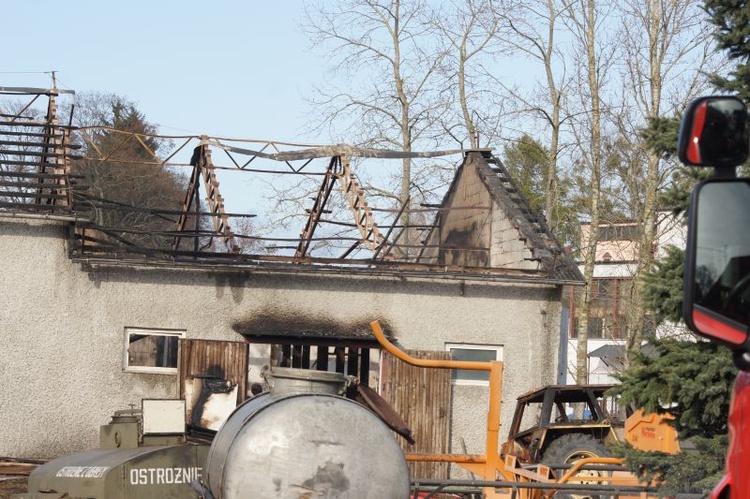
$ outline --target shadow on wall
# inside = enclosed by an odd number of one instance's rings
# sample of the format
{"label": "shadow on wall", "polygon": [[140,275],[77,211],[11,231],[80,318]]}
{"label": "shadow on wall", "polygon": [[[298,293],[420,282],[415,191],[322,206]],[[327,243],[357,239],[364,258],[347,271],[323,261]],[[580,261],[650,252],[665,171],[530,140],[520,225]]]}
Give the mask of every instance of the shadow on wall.
{"label": "shadow on wall", "polygon": [[223,299],[226,293],[227,287],[229,290],[233,300],[236,304],[242,303],[247,282],[249,279],[249,274],[246,272],[240,272],[236,273],[223,273],[215,274],[216,296],[219,299]]}

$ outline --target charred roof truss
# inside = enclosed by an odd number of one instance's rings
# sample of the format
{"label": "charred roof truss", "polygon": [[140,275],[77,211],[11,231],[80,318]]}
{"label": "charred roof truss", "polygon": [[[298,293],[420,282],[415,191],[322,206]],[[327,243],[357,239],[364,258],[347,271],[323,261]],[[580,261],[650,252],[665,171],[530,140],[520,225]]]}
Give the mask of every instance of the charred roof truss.
{"label": "charred roof truss", "polygon": [[[483,266],[446,265],[431,256],[446,243],[430,236],[449,210],[492,210],[492,205],[451,207],[444,203],[413,205],[392,195],[388,204],[382,196],[373,201],[371,186],[363,186],[354,169],[371,160],[402,160],[406,158],[443,158],[454,154],[466,159],[470,151],[401,152],[336,145],[315,146],[268,141],[240,140],[203,136],[150,136],[101,127],[79,127],[59,123],[56,99],[61,92],[54,90],[0,87],[0,94],[27,97],[30,101],[16,112],[0,114],[0,216],[55,219],[72,223],[70,257],[96,265],[125,264],[191,266],[317,272],[389,274],[578,283],[580,276],[574,272],[560,274],[558,262],[533,269]],[[97,195],[78,173],[77,161],[87,161],[103,168],[116,161],[117,151],[101,151],[95,139],[102,132],[120,139],[118,148],[139,148],[139,165],[172,168],[184,177],[184,195],[181,208],[146,207]],[[220,189],[219,176],[229,172],[272,177],[264,185],[271,185],[279,179],[298,178],[317,183],[317,189],[298,200],[298,235],[282,235],[240,230],[257,214],[227,211]],[[486,174],[494,176],[488,190],[515,206],[516,225],[541,253],[555,259],[565,257],[539,215],[530,211],[497,158],[488,150],[472,151],[486,162]],[[158,226],[128,226],[122,217],[106,216],[116,212],[143,213],[162,221]],[[162,158],[149,146],[154,139],[172,143],[168,156]],[[35,118],[29,109],[42,98],[49,99],[44,119]],[[419,216],[420,221],[404,226],[403,215]],[[448,248],[452,251],[480,251],[475,247],[457,246]],[[179,162],[192,149],[191,160]],[[216,161],[220,150],[222,161]]]}

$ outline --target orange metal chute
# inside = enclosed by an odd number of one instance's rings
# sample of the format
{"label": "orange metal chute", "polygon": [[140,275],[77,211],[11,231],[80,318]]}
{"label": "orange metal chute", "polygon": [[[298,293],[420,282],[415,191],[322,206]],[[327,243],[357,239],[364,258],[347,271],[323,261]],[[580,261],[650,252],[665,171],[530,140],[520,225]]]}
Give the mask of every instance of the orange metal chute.
{"label": "orange metal chute", "polygon": [[637,449],[645,451],[657,451],[672,454],[676,454],[680,452],[680,446],[676,429],[667,422],[675,418],[670,414],[645,413],[642,409],[637,409],[625,422],[625,440]]}

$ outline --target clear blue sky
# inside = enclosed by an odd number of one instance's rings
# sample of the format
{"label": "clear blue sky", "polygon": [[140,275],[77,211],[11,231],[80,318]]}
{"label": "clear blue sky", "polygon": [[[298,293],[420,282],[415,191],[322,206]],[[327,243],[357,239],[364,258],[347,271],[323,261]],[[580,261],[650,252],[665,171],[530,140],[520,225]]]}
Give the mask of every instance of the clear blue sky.
{"label": "clear blue sky", "polygon": [[[44,72],[56,71],[58,87],[83,92],[115,93],[133,101],[149,122],[157,124],[162,135],[200,135],[304,143],[331,143],[330,137],[305,134],[303,126],[315,120],[304,98],[312,93],[313,86],[323,83],[331,68],[323,51],[312,51],[307,36],[302,32],[301,23],[304,19],[304,0],[225,1],[167,0],[71,0],[64,2],[46,0],[6,1],[3,6],[3,36],[6,41],[0,61],[0,86],[28,86],[49,88],[52,77]],[[222,191],[228,211],[260,211],[267,198],[247,175],[238,176],[221,172]]]}
{"label": "clear blue sky", "polygon": [[301,127],[307,110],[302,97],[309,87],[323,80],[324,60],[309,50],[309,44],[299,25],[304,13],[303,0],[214,2],[145,0],[113,1],[71,0],[67,2],[35,1],[6,1],[3,6],[3,37],[5,42],[0,64],[0,86],[24,86],[49,87],[50,75],[37,73],[56,70],[59,87],[82,92],[91,91],[116,93],[134,101],[150,122],[158,124],[163,134],[203,133],[208,135],[283,141],[318,142],[317,138],[302,135]]}

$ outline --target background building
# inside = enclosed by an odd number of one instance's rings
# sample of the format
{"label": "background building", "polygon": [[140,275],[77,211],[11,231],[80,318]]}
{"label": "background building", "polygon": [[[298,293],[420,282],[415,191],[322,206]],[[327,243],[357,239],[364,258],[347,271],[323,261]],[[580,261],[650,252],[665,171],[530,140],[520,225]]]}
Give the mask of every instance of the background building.
{"label": "background building", "polygon": [[[637,262],[636,247],[639,228],[634,221],[614,224],[601,224],[600,229],[600,239],[596,247],[596,261],[593,280],[588,285],[593,298],[589,320],[588,342],[589,362],[589,382],[593,384],[606,384],[618,382],[611,374],[618,373],[623,369],[627,331],[626,314],[630,305],[629,297]],[[656,261],[665,256],[668,245],[684,249],[687,235],[684,220],[668,211],[657,213],[657,231],[659,235],[654,252]],[[568,341],[566,356],[567,371],[564,380],[565,384],[575,384],[576,355],[578,344],[576,337],[575,316],[576,299],[583,291],[579,288],[569,288],[566,292],[566,309],[564,313],[564,327]],[[644,337],[682,336],[689,333],[683,325],[666,322],[656,326],[647,317],[644,323]],[[583,223],[581,228],[582,240],[581,247],[585,247],[589,226]]]}

